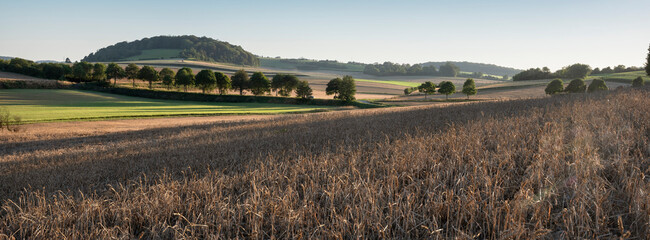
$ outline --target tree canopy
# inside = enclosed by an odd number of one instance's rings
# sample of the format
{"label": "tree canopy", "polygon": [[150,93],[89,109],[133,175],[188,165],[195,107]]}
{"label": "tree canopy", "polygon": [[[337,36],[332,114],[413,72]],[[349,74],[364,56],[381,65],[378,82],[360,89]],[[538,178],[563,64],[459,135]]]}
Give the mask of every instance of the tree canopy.
{"label": "tree canopy", "polygon": [[231,84],[233,89],[239,90],[241,96],[242,94],[243,96],[243,91],[249,88],[249,77],[246,71],[242,69],[240,70],[239,70],[232,76],[231,80]]}
{"label": "tree canopy", "polygon": [[145,38],[130,42],[120,42],[110,46],[100,49],[96,52],[90,54],[82,59],[82,61],[99,62],[117,61],[142,54],[142,50],[161,49],[178,49],[180,53],[176,57],[197,59],[202,61],[223,62],[243,65],[258,66],[260,61],[256,56],[240,47],[229,43],[206,37],[199,37],[191,35],[183,36],[158,36],[149,38]]}
{"label": "tree canopy", "polygon": [[149,89],[153,89],[152,83],[159,80],[158,73],[153,67],[149,66],[143,66],[138,72],[138,78],[148,82],[149,84]]}
{"label": "tree canopy", "polygon": [[222,95],[227,93],[230,88],[231,90],[232,85],[231,84],[231,79],[226,75],[221,72],[215,72],[216,82],[217,89],[219,92]]}
{"label": "tree canopy", "polygon": [[287,74],[277,74],[272,78],[271,82],[271,86],[272,90],[277,92],[280,96],[289,96],[294,90],[297,86],[299,82],[299,80],[295,75]]}
{"label": "tree canopy", "polygon": [[311,97],[312,97],[312,90],[309,85],[307,81],[298,81],[295,92],[296,92],[296,95],[298,98],[307,99]]}
{"label": "tree canopy", "polygon": [[430,81],[427,81],[418,86],[418,91],[425,94],[425,100],[427,97],[427,95],[432,94],[434,94],[436,91],[436,85]]}
{"label": "tree canopy", "polygon": [[347,75],[345,76],[344,76],[339,86],[338,87],[339,99],[344,100],[342,101],[350,102],[355,100],[356,88],[355,82],[354,78],[348,75]]}
{"label": "tree canopy", "polygon": [[580,79],[575,79],[570,82],[569,83],[565,89],[566,92],[573,93],[584,93],[586,90],[586,85],[584,81],[585,80],[578,78]]}
{"label": "tree canopy", "polygon": [[208,69],[204,69],[199,72],[195,77],[195,84],[201,89],[204,94],[213,90],[216,86],[216,79],[215,75],[213,71]]}
{"label": "tree canopy", "polygon": [[563,91],[564,91],[564,85],[562,80],[558,78],[559,79],[555,79],[550,82],[547,85],[545,89],[545,93],[549,95],[560,93]]}
{"label": "tree canopy", "polygon": [[587,91],[590,93],[600,91],[604,91],[608,90],[608,87],[606,85],[605,81],[601,79],[594,79],[589,85]]}
{"label": "tree canopy", "polygon": [[95,63],[93,66],[93,70],[92,77],[94,81],[101,81],[106,80],[106,65],[105,65],[101,63]]}
{"label": "tree canopy", "polygon": [[474,80],[470,78],[465,81],[463,85],[462,93],[466,94],[468,99],[470,95],[474,95],[478,92],[477,91]]}
{"label": "tree canopy", "polygon": [[164,68],[160,71],[159,75],[162,81],[162,83],[167,89],[171,89],[171,88],[174,84],[175,72],[169,68]]}
{"label": "tree canopy", "polygon": [[85,62],[78,62],[73,64],[72,69],[74,78],[78,80],[79,81],[90,81],[92,78],[92,74],[93,66],[91,63]]}
{"label": "tree canopy", "polygon": [[442,76],[452,77],[456,77],[459,74],[460,70],[457,66],[450,62],[448,62],[443,65],[439,67],[439,74]]}
{"label": "tree canopy", "polygon": [[334,99],[338,99],[339,93],[339,87],[342,83],[342,79],[337,77],[337,78],[332,79],[327,83],[326,92],[327,95],[334,95]]}
{"label": "tree canopy", "polygon": [[264,93],[270,92],[271,88],[271,83],[267,77],[261,72],[255,72],[250,78],[249,87],[250,91],[256,96],[266,94]]}
{"label": "tree canopy", "polygon": [[134,88],[135,86],[135,79],[139,78],[138,77],[138,72],[140,68],[135,64],[133,63],[129,63],[125,69],[125,74],[127,78],[132,80],[132,84]]}
{"label": "tree canopy", "polygon": [[115,86],[116,84],[116,80],[120,78],[124,78],[126,75],[124,69],[117,64],[115,63],[110,63],[107,68],[106,71],[106,75],[109,80],[111,79],[115,80],[114,81],[113,85]]}
{"label": "tree canopy", "polygon": [[452,82],[448,81],[444,81],[440,83],[440,87],[438,91],[439,92],[446,95],[446,99],[448,99],[448,95],[455,93],[456,91],[455,85]]}
{"label": "tree canopy", "polygon": [[191,68],[190,68],[185,67],[178,70],[175,77],[175,82],[176,84],[184,87],[184,91],[187,91],[187,87],[194,84],[194,76]]}

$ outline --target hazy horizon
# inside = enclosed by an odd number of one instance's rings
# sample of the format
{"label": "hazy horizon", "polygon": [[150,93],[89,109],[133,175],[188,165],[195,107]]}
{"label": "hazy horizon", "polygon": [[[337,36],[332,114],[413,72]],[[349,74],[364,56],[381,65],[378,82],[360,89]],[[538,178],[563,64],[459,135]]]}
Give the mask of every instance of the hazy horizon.
{"label": "hazy horizon", "polygon": [[650,8],[649,1],[596,1],[546,1],[539,3],[512,1],[467,1],[463,3],[452,1],[413,1],[396,3],[392,1],[341,1],[311,2],[293,1],[259,2],[255,1],[235,2],[207,1],[181,4],[169,1],[143,2],[115,1],[108,5],[93,2],[71,1],[58,1],[0,2],[0,19],[3,23],[0,40],[0,56],[20,57],[35,60],[63,60],[67,57],[75,61],[101,48],[123,41],[130,41],[161,35],[187,35],[206,36],[241,46],[256,55],[271,57],[321,59],[370,63],[387,61],[412,64],[433,61],[464,61],[486,63],[522,69],[547,66],[556,69],[574,63],[585,63],[595,68],[623,64],[627,66],[643,66],[650,39],[650,31],[645,31],[645,11]]}

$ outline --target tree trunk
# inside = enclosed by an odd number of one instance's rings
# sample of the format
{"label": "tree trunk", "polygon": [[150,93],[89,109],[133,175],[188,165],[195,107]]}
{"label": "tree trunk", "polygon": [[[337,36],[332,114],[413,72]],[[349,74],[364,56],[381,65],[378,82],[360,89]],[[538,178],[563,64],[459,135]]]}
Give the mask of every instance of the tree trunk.
{"label": "tree trunk", "polygon": [[132,79],[132,85],[135,89],[135,79]]}
{"label": "tree trunk", "polygon": [[149,89],[153,89],[152,85],[152,81],[149,81]]}
{"label": "tree trunk", "polygon": [[243,95],[243,90],[244,89],[240,88],[240,95]]}

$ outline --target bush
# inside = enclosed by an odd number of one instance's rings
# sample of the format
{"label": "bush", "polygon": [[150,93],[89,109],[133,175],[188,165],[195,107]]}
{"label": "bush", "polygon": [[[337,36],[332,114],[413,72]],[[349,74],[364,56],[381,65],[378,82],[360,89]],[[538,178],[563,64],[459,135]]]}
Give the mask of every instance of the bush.
{"label": "bush", "polygon": [[22,118],[20,116],[12,115],[7,108],[4,107],[0,107],[0,131],[4,130],[2,129],[6,129],[9,131],[16,132],[20,130],[19,126],[22,122]]}
{"label": "bush", "polygon": [[642,77],[639,77],[635,78],[632,82],[632,87],[641,87],[645,85],[645,82],[643,78]]}
{"label": "bush", "polygon": [[563,81],[560,79],[555,79],[549,83],[545,89],[545,93],[549,95],[551,95],[559,93],[563,91],[564,89]]}
{"label": "bush", "polygon": [[575,79],[571,81],[565,89],[566,92],[573,93],[584,93],[586,90],[586,85],[583,79]]}
{"label": "bush", "polygon": [[604,80],[600,79],[594,79],[589,86],[587,91],[590,93],[598,91],[607,91],[608,89],[608,87],[606,85]]}

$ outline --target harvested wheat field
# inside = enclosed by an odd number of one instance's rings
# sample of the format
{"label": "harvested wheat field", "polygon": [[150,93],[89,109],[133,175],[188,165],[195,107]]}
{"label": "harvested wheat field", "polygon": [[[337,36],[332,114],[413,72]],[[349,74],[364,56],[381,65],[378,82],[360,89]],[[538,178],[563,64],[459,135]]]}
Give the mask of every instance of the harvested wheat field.
{"label": "harvested wheat field", "polygon": [[44,132],[36,139],[26,136],[30,131],[15,133],[0,132],[0,195],[3,201],[0,213],[0,238],[32,239],[191,238],[411,238],[543,239],[616,238],[649,239],[650,235],[650,102],[647,90],[628,89],[604,93],[568,95],[537,99],[471,103],[446,107],[428,106],[322,113],[258,119],[151,128],[122,132]]}

